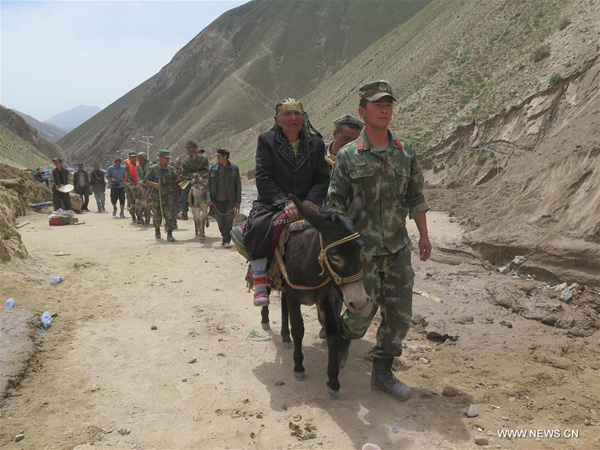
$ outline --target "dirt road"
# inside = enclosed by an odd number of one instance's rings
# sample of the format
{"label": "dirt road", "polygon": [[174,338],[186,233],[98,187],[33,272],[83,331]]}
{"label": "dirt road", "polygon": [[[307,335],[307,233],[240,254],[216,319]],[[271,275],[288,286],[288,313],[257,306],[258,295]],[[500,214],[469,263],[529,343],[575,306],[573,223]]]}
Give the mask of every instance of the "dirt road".
{"label": "dirt road", "polygon": [[[599,448],[599,346],[596,311],[576,300],[554,314],[570,313],[571,327],[548,326],[535,317],[525,318],[516,305],[529,299],[543,299],[556,309],[561,302],[543,292],[538,282],[502,275],[473,258],[460,243],[461,231],[443,215],[430,214],[430,226],[435,248],[434,261],[415,264],[416,288],[444,299],[443,305],[415,295],[413,327],[405,343],[405,353],[396,364],[397,375],[415,389],[413,399],[401,404],[369,388],[371,362],[368,355],[376,327],[372,327],[364,339],[352,344],[349,363],[340,376],[342,387],[338,401],[330,400],[325,384],[326,346],[319,338],[315,309],[304,308],[307,327],[305,350],[306,382],[295,382],[292,371],[292,352],[280,345],[278,297],[274,296],[271,333],[261,330],[259,310],[253,306],[244,281],[246,265],[234,249],[222,249],[215,222],[208,230],[208,238],[204,244],[193,239],[193,222],[181,222],[174,244],[154,240],[152,230],[105,214],[85,213],[82,226],[49,227],[44,213],[26,216],[33,226],[22,228],[22,237],[32,258],[3,266],[2,298],[15,297],[18,306],[39,313],[46,310],[59,313],[46,334],[33,330],[38,350],[18,387],[2,403],[0,441],[2,448],[252,448],[360,448],[369,441],[383,448],[479,448],[475,439],[488,440],[490,448]],[[498,429],[576,430],[580,437],[498,438]],[[439,343],[425,337],[431,331],[456,338]],[[65,282],[51,287],[47,276],[61,274]],[[473,403],[479,410],[478,417],[468,418],[465,411]],[[16,444],[12,438],[22,431],[26,437]]]}

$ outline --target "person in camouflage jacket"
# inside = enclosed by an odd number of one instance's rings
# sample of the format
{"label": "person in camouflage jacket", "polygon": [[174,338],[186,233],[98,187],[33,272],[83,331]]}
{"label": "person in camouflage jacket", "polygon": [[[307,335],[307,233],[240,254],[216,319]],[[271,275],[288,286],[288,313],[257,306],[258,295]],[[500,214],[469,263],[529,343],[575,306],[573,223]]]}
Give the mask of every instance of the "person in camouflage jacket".
{"label": "person in camouflage jacket", "polygon": [[420,232],[419,244],[421,260],[428,260],[431,251],[426,222],[426,212],[429,208],[423,194],[424,178],[416,159],[414,150],[409,142],[391,134],[387,128],[391,120],[395,98],[388,82],[380,80],[361,86],[359,113],[364,122],[365,126],[358,139],[344,146],[337,155],[327,197],[327,206],[345,212],[358,192],[363,191],[365,205],[355,225],[364,243],[363,257],[364,285],[371,302],[359,312],[345,311],[341,319],[345,339],[359,339],[365,334],[377,309],[381,310],[382,321],[377,332],[377,342],[372,351],[374,359],[371,384],[401,400],[407,399],[411,394],[408,386],[395,378],[391,371],[393,358],[402,354],[402,342],[409,329],[412,313],[412,292],[414,275],[411,265],[411,254],[408,234],[405,225],[406,217],[414,219]]}
{"label": "person in camouflage jacket", "polygon": [[164,219],[168,242],[175,242],[172,233],[177,224],[174,207],[174,187],[180,176],[168,165],[170,156],[170,152],[166,150],[160,150],[158,153],[159,160],[158,164],[151,166],[147,172],[144,181],[147,185],[153,188],[150,196],[152,207],[153,222],[155,229],[155,237],[160,240],[161,236],[160,227],[163,219]]}

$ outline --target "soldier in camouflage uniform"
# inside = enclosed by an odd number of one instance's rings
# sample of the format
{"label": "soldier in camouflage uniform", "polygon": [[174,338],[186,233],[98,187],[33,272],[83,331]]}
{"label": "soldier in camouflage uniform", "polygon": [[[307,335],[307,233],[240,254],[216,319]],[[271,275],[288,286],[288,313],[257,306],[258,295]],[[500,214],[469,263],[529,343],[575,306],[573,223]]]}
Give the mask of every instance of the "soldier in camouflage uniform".
{"label": "soldier in camouflage uniform", "polygon": [[402,354],[402,342],[408,331],[411,322],[413,277],[409,239],[405,225],[407,215],[416,222],[420,235],[419,245],[421,261],[428,260],[431,251],[426,222],[426,212],[429,208],[423,195],[424,179],[410,143],[391,134],[387,128],[391,120],[395,98],[388,82],[379,80],[360,87],[360,100],[359,113],[364,122],[365,126],[358,139],[343,147],[336,157],[334,171],[328,191],[327,204],[333,208],[346,211],[351,201],[360,190],[364,193],[365,206],[355,225],[365,245],[363,252],[364,285],[367,293],[372,301],[363,309],[354,313],[346,310],[341,318],[343,334],[346,339],[359,339],[365,334],[377,309],[381,310],[382,322],[377,332],[377,342],[371,353],[374,359],[371,385],[401,400],[406,400],[411,392],[407,385],[396,379],[391,372],[393,358]]}
{"label": "soldier in camouflage uniform", "polygon": [[167,241],[175,242],[172,233],[176,226],[176,219],[174,211],[174,185],[180,178],[173,168],[168,165],[170,156],[170,152],[165,150],[158,151],[159,163],[149,168],[143,181],[149,186],[153,188],[151,195],[153,222],[155,229],[155,237],[160,240],[161,236],[160,228],[163,217],[167,234]]}
{"label": "soldier in camouflage uniform", "polygon": [[333,140],[325,146],[326,154],[326,161],[332,166],[336,156],[340,149],[347,144],[357,139],[364,126],[363,122],[359,119],[352,115],[348,114],[335,119],[334,124]]}

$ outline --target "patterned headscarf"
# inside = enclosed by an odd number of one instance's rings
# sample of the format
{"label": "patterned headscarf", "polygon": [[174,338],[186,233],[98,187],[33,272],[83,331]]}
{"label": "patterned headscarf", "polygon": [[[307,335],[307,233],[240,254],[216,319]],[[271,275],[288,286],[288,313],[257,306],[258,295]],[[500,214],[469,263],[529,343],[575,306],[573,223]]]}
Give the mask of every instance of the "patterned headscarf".
{"label": "patterned headscarf", "polygon": [[302,103],[293,98],[287,98],[278,102],[275,109],[276,113],[275,117],[278,118],[282,110],[283,111],[290,110],[299,112],[303,115],[305,114],[304,109]]}
{"label": "patterned headscarf", "polygon": [[287,98],[278,102],[275,109],[275,122],[282,112],[288,110],[300,112],[303,116],[303,120],[302,129],[299,135],[300,144],[296,154],[293,148],[282,129],[276,122],[271,129],[277,131],[276,140],[278,144],[278,150],[287,161],[294,167],[296,173],[309,159],[311,148],[311,135],[317,135],[321,138],[321,134],[315,130],[310,122],[308,114],[304,110],[302,103],[293,98]]}

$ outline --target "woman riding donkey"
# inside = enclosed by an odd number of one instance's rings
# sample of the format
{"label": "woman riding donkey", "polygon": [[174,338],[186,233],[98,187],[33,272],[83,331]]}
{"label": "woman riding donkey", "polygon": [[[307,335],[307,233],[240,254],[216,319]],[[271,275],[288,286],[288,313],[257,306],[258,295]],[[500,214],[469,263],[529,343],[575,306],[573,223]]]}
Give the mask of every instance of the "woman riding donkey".
{"label": "woman riding donkey", "polygon": [[324,143],[320,136],[312,127],[301,103],[294,99],[288,98],[277,103],[275,113],[275,123],[271,130],[259,136],[256,154],[256,184],[259,198],[254,202],[244,233],[244,245],[249,253],[254,287],[254,305],[261,307],[269,304],[266,275],[270,245],[270,234],[274,217],[285,213],[289,220],[299,220],[300,216],[297,208],[289,196],[295,195],[305,207],[315,211],[322,204],[326,194],[329,181],[329,168],[324,158],[325,150]]}

